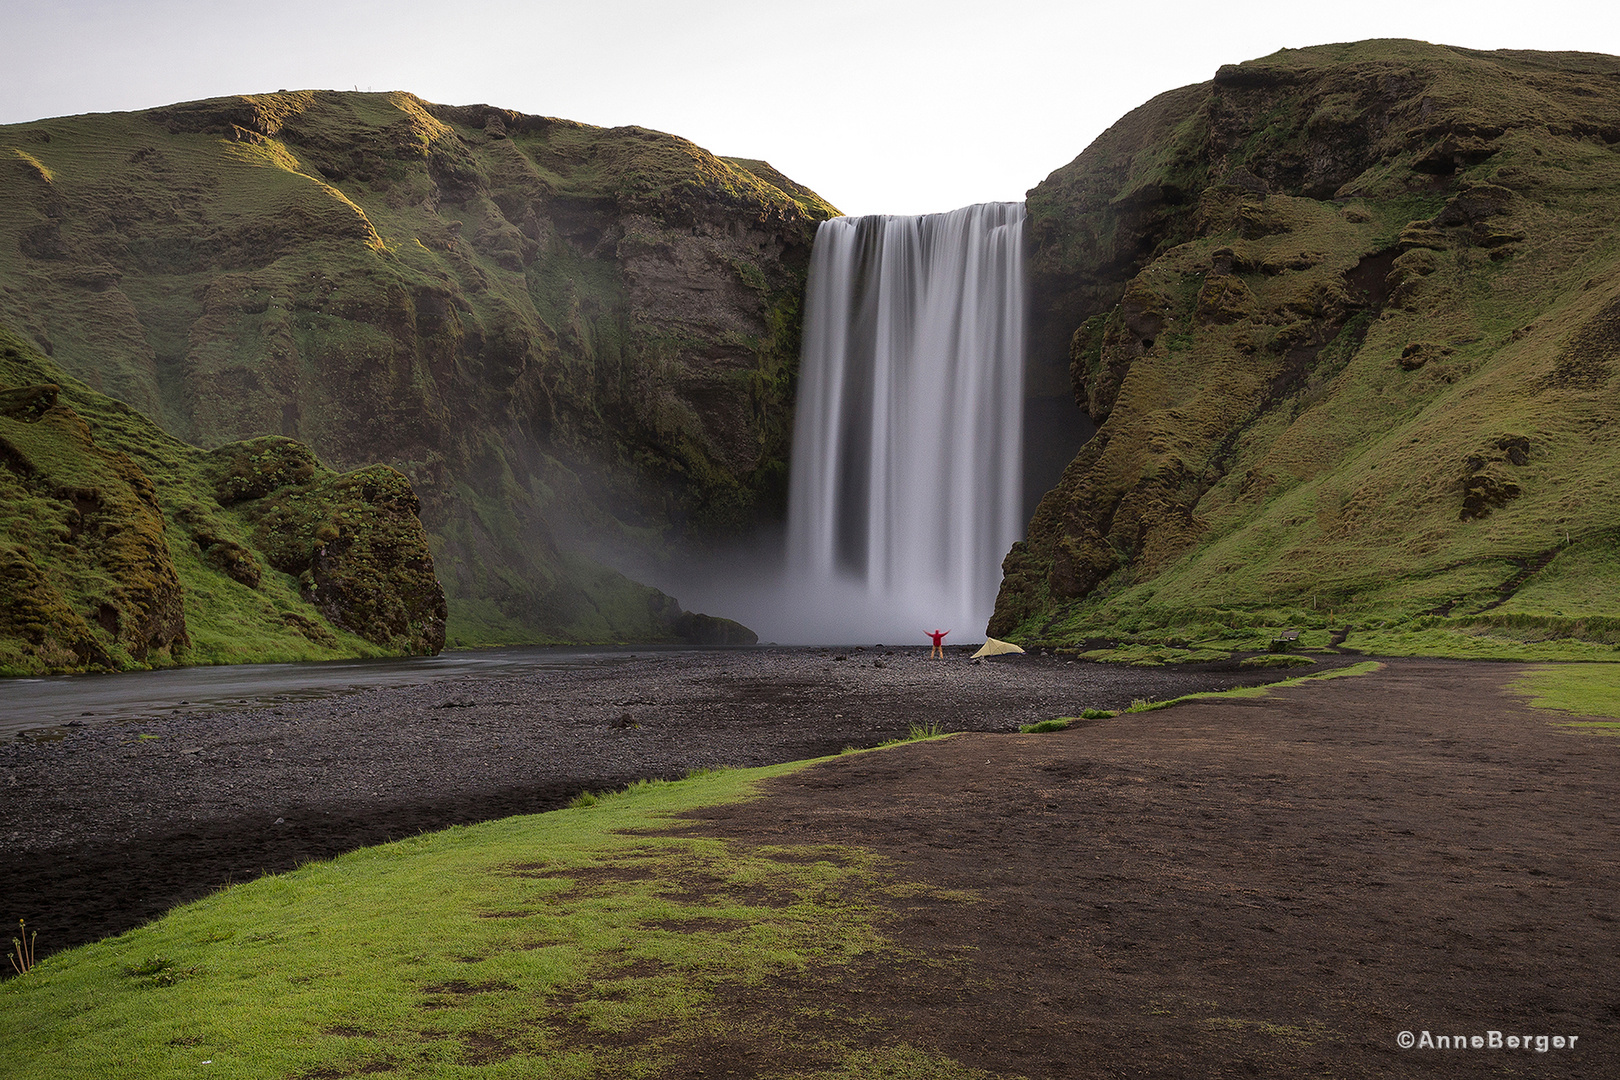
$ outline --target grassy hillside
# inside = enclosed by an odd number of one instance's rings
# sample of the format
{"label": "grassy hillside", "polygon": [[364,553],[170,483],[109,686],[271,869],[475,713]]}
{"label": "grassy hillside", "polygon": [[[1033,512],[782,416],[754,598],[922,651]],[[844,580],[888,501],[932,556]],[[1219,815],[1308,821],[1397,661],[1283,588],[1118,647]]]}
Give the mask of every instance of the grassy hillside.
{"label": "grassy hillside", "polygon": [[1502,653],[1539,638],[1573,638],[1605,652],[1620,641],[1620,549],[1613,511],[1620,447],[1609,438],[1620,407],[1620,247],[1611,224],[1620,216],[1620,58],[1582,54],[1482,53],[1396,40],[1295,50],[1220,70],[1213,82],[1172,92],[1137,110],[1031,194],[1038,347],[1052,348],[1062,326],[1077,396],[1102,426],[1034,516],[1028,540],[1010,553],[991,633],[1021,641],[1154,640],[1190,645],[1264,636],[1270,626],[1334,628],[1353,646]]}
{"label": "grassy hillside", "polygon": [[338,475],[301,444],[275,436],[205,452],[170,437],[139,413],[71,378],[15,336],[0,328],[0,674],[437,652],[444,642],[444,600],[410,486],[398,471],[379,465]]}
{"label": "grassy hillside", "polygon": [[443,107],[403,94],[293,92],[183,104],[139,113],[82,116],[0,127],[0,315],[73,376],[155,418],[171,434],[205,448],[273,433],[301,440],[342,469],[382,460],[401,470],[418,493],[451,609],[451,641],[669,639],[679,607],[602,568],[601,562],[651,562],[746,530],[781,513],[802,284],[815,224],[834,210],[762,162],[719,159],[679,138],[637,128],[604,129],[481,106]]}

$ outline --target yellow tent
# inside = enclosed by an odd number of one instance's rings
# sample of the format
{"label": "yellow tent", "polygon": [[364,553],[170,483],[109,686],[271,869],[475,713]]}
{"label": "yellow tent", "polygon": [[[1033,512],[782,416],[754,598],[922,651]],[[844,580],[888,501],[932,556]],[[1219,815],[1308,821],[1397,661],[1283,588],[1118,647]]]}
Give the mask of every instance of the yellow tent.
{"label": "yellow tent", "polygon": [[1018,653],[1023,653],[1025,650],[1015,644],[988,637],[980,650],[973,654],[973,658]]}

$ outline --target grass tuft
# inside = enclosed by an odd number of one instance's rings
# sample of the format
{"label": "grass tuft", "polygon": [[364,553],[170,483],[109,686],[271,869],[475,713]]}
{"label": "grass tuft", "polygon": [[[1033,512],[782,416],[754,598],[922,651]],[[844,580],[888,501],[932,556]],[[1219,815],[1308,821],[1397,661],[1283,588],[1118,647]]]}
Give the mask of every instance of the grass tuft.
{"label": "grass tuft", "polygon": [[901,745],[912,742],[942,737],[946,735],[938,721],[931,721],[926,723],[911,723],[908,727],[907,732],[904,736],[888,739],[879,744],[879,748]]}
{"label": "grass tuft", "polygon": [[18,975],[26,974],[35,966],[35,945],[37,937],[37,930],[31,935],[27,930],[25,920],[19,919],[21,938],[12,938],[14,949],[9,959],[14,972]]}

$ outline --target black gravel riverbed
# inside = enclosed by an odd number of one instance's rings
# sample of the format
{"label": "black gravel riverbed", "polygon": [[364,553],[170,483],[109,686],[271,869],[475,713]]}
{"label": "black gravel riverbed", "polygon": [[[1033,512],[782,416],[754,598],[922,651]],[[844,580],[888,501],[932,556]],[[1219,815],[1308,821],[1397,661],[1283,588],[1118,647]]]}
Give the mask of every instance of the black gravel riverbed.
{"label": "black gravel riverbed", "polygon": [[[216,888],[363,846],[452,825],[559,808],[583,790],[605,791],[641,778],[674,778],[698,767],[763,765],[880,744],[919,724],[938,724],[943,731],[1015,731],[1019,725],[1091,708],[1119,708],[1134,701],[1278,680],[1290,672],[1239,670],[1235,663],[1166,669],[1130,668],[1020,655],[973,663],[956,648],[942,661],[928,660],[926,648],[843,650],[767,648],[638,658],[511,677],[480,677],[370,691],[271,707],[177,714],[164,719],[54,731],[0,742],[0,922],[26,919],[42,955],[129,929]],[[1322,668],[1355,661],[1355,657],[1324,657]]]}

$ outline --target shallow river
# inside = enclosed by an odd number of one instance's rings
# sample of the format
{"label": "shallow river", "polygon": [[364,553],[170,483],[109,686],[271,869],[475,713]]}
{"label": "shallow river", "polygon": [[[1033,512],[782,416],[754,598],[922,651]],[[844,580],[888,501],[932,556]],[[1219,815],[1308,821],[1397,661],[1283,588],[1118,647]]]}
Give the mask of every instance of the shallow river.
{"label": "shallow river", "polygon": [[[385,685],[412,685],[458,678],[505,677],[541,670],[620,662],[633,658],[637,652],[627,648],[588,649],[529,646],[448,652],[439,656],[276,664],[209,666],[123,673],[0,679],[0,739],[33,729],[150,718],[175,712],[234,706],[275,703],[329,696]],[[638,646],[639,653],[691,651]]]}

